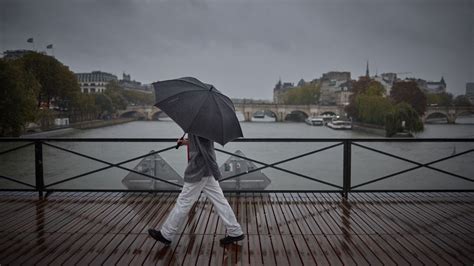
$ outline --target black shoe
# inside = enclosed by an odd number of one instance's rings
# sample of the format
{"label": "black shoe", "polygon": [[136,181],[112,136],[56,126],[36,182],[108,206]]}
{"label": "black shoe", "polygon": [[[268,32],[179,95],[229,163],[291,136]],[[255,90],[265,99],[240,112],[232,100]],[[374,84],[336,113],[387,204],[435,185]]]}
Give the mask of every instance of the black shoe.
{"label": "black shoe", "polygon": [[245,236],[243,233],[242,235],[233,237],[231,236],[227,236],[221,239],[220,240],[220,244],[225,245],[233,243],[244,239],[245,237]]}
{"label": "black shoe", "polygon": [[160,242],[166,245],[170,245],[171,243],[171,241],[165,238],[161,233],[162,232],[153,229],[149,229],[148,232],[151,237]]}

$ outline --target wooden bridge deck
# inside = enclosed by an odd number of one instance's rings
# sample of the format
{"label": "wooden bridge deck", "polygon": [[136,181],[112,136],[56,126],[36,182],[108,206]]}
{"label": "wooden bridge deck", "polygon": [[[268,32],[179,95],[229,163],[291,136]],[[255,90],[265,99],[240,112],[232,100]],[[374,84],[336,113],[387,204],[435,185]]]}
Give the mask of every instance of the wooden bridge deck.
{"label": "wooden bridge deck", "polygon": [[101,192],[79,193],[54,193],[45,200],[38,200],[37,193],[21,192],[0,192],[0,264],[54,264],[121,264],[173,264],[188,265],[192,264],[297,265],[303,264],[360,265],[400,264],[431,265],[439,264],[470,265],[474,264],[474,193],[350,193],[348,201],[342,201],[338,194],[326,193],[276,193],[226,194],[248,238],[238,244],[222,247],[218,240],[225,235],[225,229],[208,200],[203,197],[196,204],[170,247],[166,247],[150,238],[146,232],[149,227],[158,228],[177,199],[177,193],[109,193]]}

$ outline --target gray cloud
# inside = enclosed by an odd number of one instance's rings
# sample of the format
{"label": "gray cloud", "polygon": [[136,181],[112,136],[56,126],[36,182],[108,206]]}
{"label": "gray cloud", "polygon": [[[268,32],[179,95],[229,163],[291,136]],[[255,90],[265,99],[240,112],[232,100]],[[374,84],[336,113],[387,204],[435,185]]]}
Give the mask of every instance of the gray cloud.
{"label": "gray cloud", "polygon": [[450,91],[455,94],[463,94],[465,82],[474,80],[473,53],[473,4],[471,0],[450,1],[432,0],[396,1],[392,0],[284,1],[166,1],[126,0],[114,1],[5,0],[0,2],[1,25],[0,50],[27,48],[26,38],[34,36],[38,49],[52,42],[55,46],[55,55],[74,71],[104,70],[120,75],[122,71],[131,73],[133,78],[145,82],[192,75],[214,84],[224,92],[234,97],[271,98],[273,86],[279,78],[295,82],[301,78],[310,79],[318,77],[324,72],[332,70],[350,70],[355,78],[365,72],[365,60],[370,60],[372,72],[412,72],[414,76],[427,79],[438,80],[444,75]]}

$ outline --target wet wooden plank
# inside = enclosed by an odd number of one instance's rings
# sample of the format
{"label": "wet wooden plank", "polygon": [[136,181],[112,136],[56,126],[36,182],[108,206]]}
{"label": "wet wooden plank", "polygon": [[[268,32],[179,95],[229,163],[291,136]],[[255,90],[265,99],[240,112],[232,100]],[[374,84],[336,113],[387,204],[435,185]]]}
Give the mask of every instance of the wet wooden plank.
{"label": "wet wooden plank", "polygon": [[[313,234],[313,232],[310,228],[309,224],[313,224],[313,220],[311,216],[303,205],[305,204],[305,202],[299,198],[294,196],[293,194],[284,194],[285,201],[286,201],[289,206],[289,209],[292,216],[295,220],[301,234]],[[316,225],[316,229],[320,229],[317,227]]]}
{"label": "wet wooden plank", "polygon": [[265,218],[267,227],[267,231],[272,235],[279,235],[278,225],[275,219],[268,194],[262,194],[261,196],[261,200],[264,210]]}
{"label": "wet wooden plank", "polygon": [[[455,230],[465,233],[472,233],[474,230],[471,225],[472,220],[474,220],[474,215],[471,209],[473,202],[468,198],[458,198],[457,193],[451,194],[451,197],[447,197],[442,193],[433,193],[432,197],[424,201],[424,207],[420,210],[429,215],[436,214],[444,218],[445,222],[439,225],[443,226],[444,225],[447,231],[452,232]],[[408,193],[412,197],[420,197],[424,194],[418,193]]]}
{"label": "wet wooden plank", "polygon": [[[407,235],[408,238],[410,238],[417,243],[418,248],[432,259],[436,261],[441,261],[445,263],[453,264],[456,260],[444,252],[439,252],[439,248],[436,244],[432,242],[427,240],[424,236],[427,231],[430,232],[431,230],[425,230],[426,227],[430,227],[436,232],[442,234],[446,232],[438,230],[434,227],[431,227],[433,221],[438,217],[430,218],[436,215],[430,216],[420,215],[422,211],[417,211],[416,207],[416,203],[410,204],[410,200],[406,201],[403,196],[400,195],[401,200],[408,204],[395,205],[391,205],[395,209],[399,211],[399,216],[407,215],[405,217],[410,220],[416,222],[419,227],[424,228],[419,230],[422,234],[419,233]],[[384,195],[380,196],[383,197],[386,196]],[[421,205],[419,208],[421,209]]]}
{"label": "wet wooden plank", "polygon": [[[121,255],[117,254],[117,249],[121,247],[126,250],[128,246],[134,241],[134,238],[127,237],[134,225],[133,221],[137,221],[142,218],[140,217],[134,220],[135,217],[143,213],[143,208],[146,212],[148,210],[147,205],[151,202],[146,199],[145,195],[141,195],[134,201],[132,201],[130,209],[128,213],[124,214],[124,218],[120,220],[118,224],[107,232],[109,234],[113,234],[116,236],[112,239],[105,245],[104,250],[100,251],[101,257],[98,256],[90,261],[93,261],[92,265],[98,265],[103,264],[105,260],[109,260],[113,264]],[[122,234],[125,234],[125,238],[122,237]],[[125,228],[128,226],[128,229]]]}
{"label": "wet wooden plank", "polygon": [[151,211],[152,214],[148,220],[146,224],[145,223],[142,227],[134,228],[131,233],[141,233],[148,234],[148,229],[153,228],[159,230],[160,226],[164,221],[173,207],[176,201],[177,197],[177,193],[167,193],[159,197],[159,200],[154,207],[153,211]]}
{"label": "wet wooden plank", "polygon": [[[150,237],[146,234],[138,234],[133,240],[133,241],[128,247],[125,251],[122,252],[121,256],[116,263],[113,264],[118,265],[132,265],[131,263],[134,257],[141,254],[146,251],[143,250],[143,246],[146,240],[146,239]],[[109,265],[109,258],[105,263],[105,264]],[[116,253],[120,254],[119,252]]]}
{"label": "wet wooden plank", "polygon": [[[32,253],[36,250],[44,247],[44,242],[45,240],[44,235],[49,233],[43,229],[47,225],[54,225],[60,223],[64,218],[61,212],[54,212],[50,213],[46,211],[46,215],[42,212],[35,214],[35,221],[24,224],[18,228],[19,232],[25,232],[31,234],[19,234],[12,239],[8,242],[3,243],[2,246],[3,254],[6,255],[12,253],[16,256],[22,256],[27,253]],[[70,201],[70,204],[67,204],[61,209],[66,210],[74,210],[75,206],[77,208],[76,201]],[[48,214],[52,217],[45,218]]]}
{"label": "wet wooden plank", "polygon": [[271,236],[267,235],[268,234],[264,234],[259,236],[259,240],[261,244],[261,251],[262,261],[264,265],[275,265],[280,264],[285,261],[278,261],[278,264],[277,262],[275,254],[273,249],[273,245],[271,241]]}
{"label": "wet wooden plank", "polygon": [[282,235],[291,234],[291,232],[288,224],[286,223],[284,215],[282,210],[281,205],[282,204],[276,195],[277,194],[271,194],[269,198],[272,209],[276,223],[278,227],[278,233]]}
{"label": "wet wooden plank", "polygon": [[197,258],[199,257],[201,246],[204,237],[205,236],[201,234],[199,235],[194,234],[190,234],[188,239],[188,243],[185,254],[182,260],[182,265],[196,265]]}
{"label": "wet wooden plank", "polygon": [[196,264],[194,265],[208,265],[211,259],[212,255],[213,243],[214,239],[214,235],[202,234],[202,238],[201,243],[198,254],[197,255]]}
{"label": "wet wooden plank", "polygon": [[[86,222],[90,222],[90,219],[86,218],[92,213],[96,211],[102,205],[98,204],[82,204],[85,205],[81,208],[78,208],[77,212],[73,214],[70,219],[64,219],[61,223],[56,226],[57,229],[53,231],[56,232],[63,233],[63,235],[69,235],[69,237],[62,241],[57,240],[53,239],[51,243],[46,242],[42,244],[39,248],[48,247],[48,250],[42,253],[47,254],[42,257],[34,257],[25,263],[29,264],[41,262],[42,260],[49,261],[54,260],[55,257],[61,255],[66,248],[76,241],[79,234],[75,233],[81,226],[84,226],[84,223],[79,223],[86,219]],[[113,198],[117,195],[113,193],[109,193],[108,195],[104,195],[99,199],[105,200]],[[101,200],[97,200],[98,203]]]}
{"label": "wet wooden plank", "polygon": [[[345,203],[338,194],[318,193],[266,194],[252,193],[228,194],[227,197],[247,235],[247,239],[236,245],[220,246],[219,239],[224,236],[225,229],[211,203],[203,198],[196,204],[170,247],[165,247],[148,236],[147,230],[150,226],[158,229],[175,203],[177,193],[139,194],[95,193],[55,193],[46,201],[35,201],[30,193],[9,194],[4,200],[0,192],[0,212],[15,215],[3,220],[13,227],[0,232],[0,264],[27,264],[50,265],[82,263],[99,264],[154,264],[163,265],[176,264],[187,265],[192,264],[286,265],[291,264],[326,265],[359,264],[363,265],[428,264],[470,264],[474,259],[474,234],[466,222],[473,217],[474,209],[472,193],[387,193],[353,193]],[[21,207],[23,203],[30,201],[30,206]],[[5,224],[0,224],[0,229],[4,229]],[[39,205],[40,214],[35,213]],[[11,204],[1,204],[2,200]]]}
{"label": "wet wooden plank", "polygon": [[310,204],[306,206],[308,207],[310,211],[316,219],[318,224],[319,224],[323,234],[329,235],[330,234],[342,234],[342,232],[339,225],[335,224],[329,213],[334,211],[334,207],[328,207],[330,208],[323,207],[323,204],[314,193],[304,193],[308,199]]}
{"label": "wet wooden plank", "polygon": [[[83,260],[87,256],[86,260],[90,262],[99,252],[103,252],[103,250],[107,245],[116,235],[108,233],[110,229],[112,228],[113,224],[119,222],[126,210],[127,205],[134,201],[139,195],[134,195],[121,198],[112,208],[112,206],[106,211],[97,215],[99,217],[106,216],[103,218],[97,218],[97,223],[86,226],[88,229],[81,228],[79,231],[86,232],[94,236],[89,240],[81,251],[68,258],[64,263],[68,264],[76,263]],[[122,234],[117,234],[119,238],[124,238]],[[109,230],[103,230],[108,228]]]}
{"label": "wet wooden plank", "polygon": [[242,241],[237,244],[242,246],[240,260],[242,265],[250,265],[250,246],[249,227],[249,223],[247,213],[247,206],[248,201],[247,200],[248,194],[244,193],[239,195],[236,213],[237,219],[241,223],[242,230],[247,237]]}
{"label": "wet wooden plank", "polygon": [[[212,232],[216,229],[210,227],[210,221],[214,215],[213,208],[212,204],[208,198],[204,198],[201,202],[202,204],[196,206],[196,213],[193,220],[189,222],[190,230],[185,230],[185,232],[188,231],[188,234],[184,234],[181,241],[185,243],[175,249],[175,253],[179,259],[179,263],[184,265],[188,265],[195,262],[196,257],[190,256],[188,255],[193,252],[198,255],[200,254],[200,249],[207,243],[203,243],[204,235],[208,235],[213,236]],[[212,252],[213,243],[208,243]]]}
{"label": "wet wooden plank", "polygon": [[141,246],[140,244],[139,252],[136,252],[133,256],[129,264],[130,265],[145,265],[144,263],[147,258],[153,254],[159,250],[157,249],[168,249],[165,246],[157,242],[157,241],[150,237],[149,237],[147,233],[145,238],[144,236],[144,241]]}
{"label": "wet wooden plank", "polygon": [[[443,214],[432,210],[430,207],[431,203],[426,203],[414,197],[411,197],[405,193],[401,193],[397,195],[398,199],[402,204],[398,204],[399,208],[407,212],[408,214],[415,215],[413,221],[421,228],[420,232],[425,233],[437,232],[444,233],[469,233],[470,231],[456,225],[455,223],[451,222],[451,217],[447,217]],[[381,194],[380,197],[386,199],[389,197],[385,194]],[[445,209],[449,208],[447,205]]]}
{"label": "wet wooden plank", "polygon": [[[25,212],[21,212],[11,217],[9,221],[1,224],[2,231],[7,231],[12,232],[19,231],[23,232],[28,230],[28,228],[36,231],[36,229],[31,228],[31,225],[36,225],[38,215],[47,215],[47,217],[54,218],[58,213],[59,215],[58,209],[53,207],[61,206],[59,207],[67,208],[73,204],[75,204],[79,199],[62,202],[63,196],[69,195],[59,194],[56,195],[52,195],[51,199],[45,200],[38,200],[35,204],[30,206]],[[48,219],[53,220],[57,222],[57,219]],[[83,197],[87,197],[87,195],[83,195]]]}

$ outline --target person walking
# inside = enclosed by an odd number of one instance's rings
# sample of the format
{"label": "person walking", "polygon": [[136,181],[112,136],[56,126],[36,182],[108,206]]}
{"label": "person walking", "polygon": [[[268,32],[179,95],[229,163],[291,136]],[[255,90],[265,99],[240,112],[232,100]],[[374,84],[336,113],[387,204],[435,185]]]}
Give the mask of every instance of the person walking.
{"label": "person walking", "polygon": [[149,235],[156,240],[166,245],[170,245],[174,237],[181,226],[186,220],[187,215],[202,191],[212,203],[227,231],[227,235],[219,241],[224,245],[233,243],[244,239],[245,237],[242,230],[230,205],[224,196],[218,180],[222,177],[217,164],[213,141],[193,134],[188,134],[188,139],[178,139],[178,146],[183,145],[188,145],[189,149],[189,161],[184,174],[184,184],[176,203],[166,220],[162,225],[160,230],[149,229]]}

